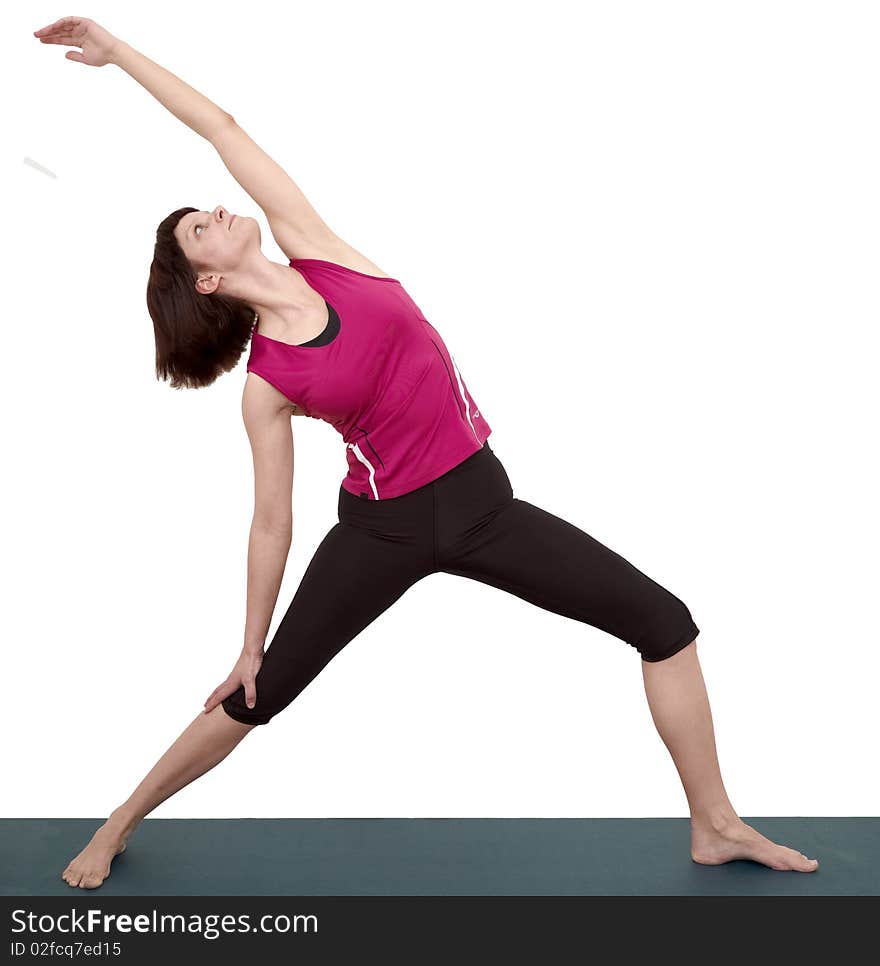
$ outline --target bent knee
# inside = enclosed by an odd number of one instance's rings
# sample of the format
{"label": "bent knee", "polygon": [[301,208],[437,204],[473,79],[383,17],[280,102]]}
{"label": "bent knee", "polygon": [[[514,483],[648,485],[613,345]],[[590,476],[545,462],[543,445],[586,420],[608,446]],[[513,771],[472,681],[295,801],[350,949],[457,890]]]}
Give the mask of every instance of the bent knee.
{"label": "bent knee", "polygon": [[254,708],[247,707],[243,695],[243,689],[240,689],[242,694],[235,692],[224,699],[220,704],[226,714],[235,721],[245,724],[254,725],[260,725],[267,724],[274,715],[260,708],[259,699]]}
{"label": "bent knee", "polygon": [[638,650],[642,660],[651,663],[663,661],[675,655],[694,641],[700,632],[687,606],[677,598],[671,596],[645,626],[638,640],[629,642]]}

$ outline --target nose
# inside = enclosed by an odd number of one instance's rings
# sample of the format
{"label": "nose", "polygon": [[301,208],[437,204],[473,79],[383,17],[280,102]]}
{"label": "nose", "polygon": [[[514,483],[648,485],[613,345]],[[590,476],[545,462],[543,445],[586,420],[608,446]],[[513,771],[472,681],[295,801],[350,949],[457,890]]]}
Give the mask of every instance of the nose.
{"label": "nose", "polygon": [[217,205],[213,211],[213,216],[227,232],[231,229],[231,225],[233,217],[222,205]]}

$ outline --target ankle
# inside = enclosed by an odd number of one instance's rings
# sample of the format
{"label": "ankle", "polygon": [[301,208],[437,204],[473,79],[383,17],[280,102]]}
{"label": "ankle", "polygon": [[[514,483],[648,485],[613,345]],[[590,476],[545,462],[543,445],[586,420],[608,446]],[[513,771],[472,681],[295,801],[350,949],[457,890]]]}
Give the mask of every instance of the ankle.
{"label": "ankle", "polygon": [[692,810],[691,815],[691,828],[718,833],[723,833],[741,824],[741,820],[729,803],[724,805]]}
{"label": "ankle", "polygon": [[117,832],[124,839],[126,840],[139,823],[138,817],[129,811],[127,811],[123,805],[113,810],[106,821],[105,825]]}

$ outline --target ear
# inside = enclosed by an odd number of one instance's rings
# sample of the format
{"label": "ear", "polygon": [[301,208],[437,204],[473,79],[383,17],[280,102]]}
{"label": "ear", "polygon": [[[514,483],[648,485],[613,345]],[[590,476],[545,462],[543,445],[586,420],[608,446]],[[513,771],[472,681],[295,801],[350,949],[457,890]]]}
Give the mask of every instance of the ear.
{"label": "ear", "polygon": [[196,284],[196,289],[199,294],[211,294],[219,287],[219,277],[216,275],[207,275],[198,277]]}

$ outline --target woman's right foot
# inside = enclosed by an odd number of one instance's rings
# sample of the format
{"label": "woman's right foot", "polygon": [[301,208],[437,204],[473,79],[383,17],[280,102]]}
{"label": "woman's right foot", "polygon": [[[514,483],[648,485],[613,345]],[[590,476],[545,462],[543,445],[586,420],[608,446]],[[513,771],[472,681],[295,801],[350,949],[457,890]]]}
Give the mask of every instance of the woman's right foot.
{"label": "woman's right foot", "polygon": [[70,886],[91,889],[99,887],[108,876],[113,858],[125,850],[128,834],[118,822],[114,822],[111,816],[94,834],[90,842],[69,864],[61,876]]}
{"label": "woman's right foot", "polygon": [[737,815],[732,815],[730,820],[715,828],[708,822],[698,822],[692,818],[691,851],[692,860],[701,864],[715,865],[742,859],[754,861],[780,871],[815,872],[819,866],[818,860],[807,856],[791,848],[775,843],[744,822]]}

